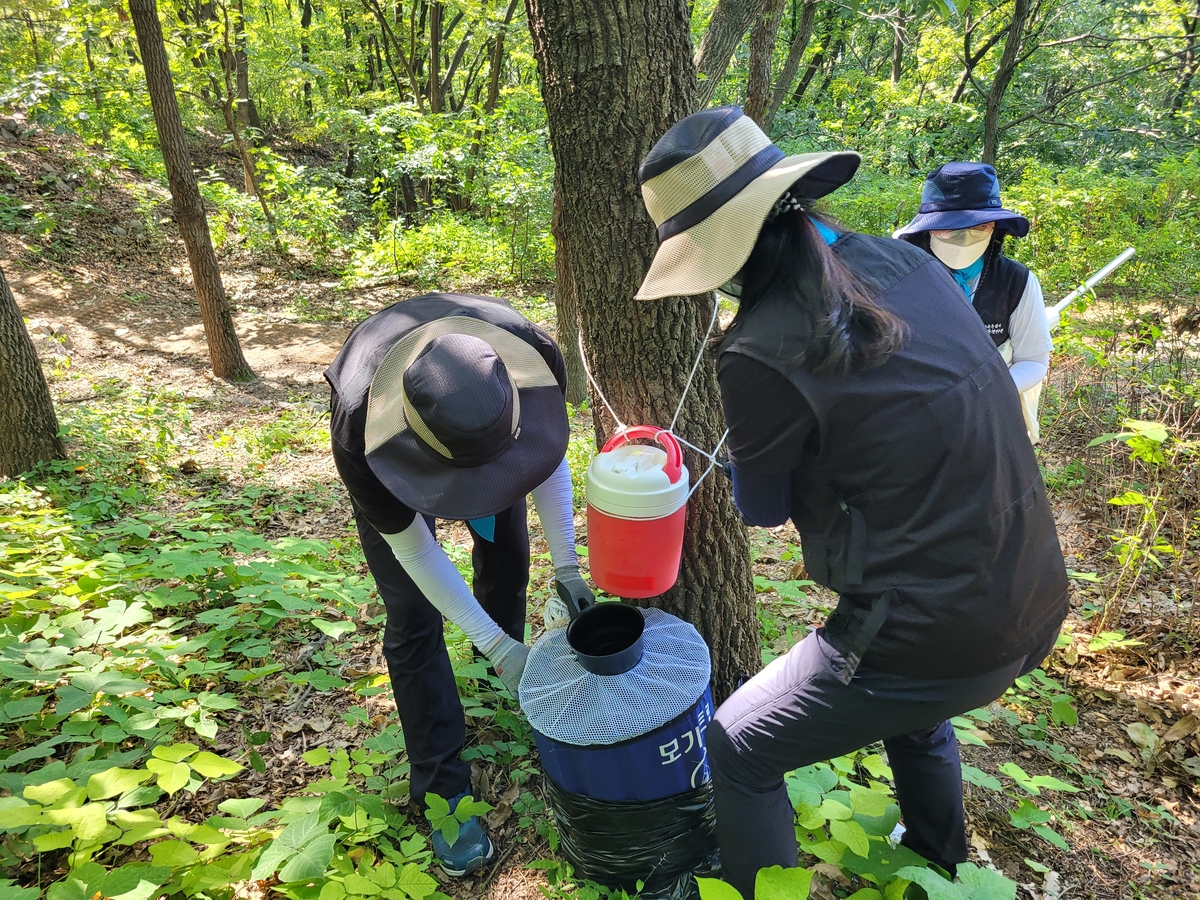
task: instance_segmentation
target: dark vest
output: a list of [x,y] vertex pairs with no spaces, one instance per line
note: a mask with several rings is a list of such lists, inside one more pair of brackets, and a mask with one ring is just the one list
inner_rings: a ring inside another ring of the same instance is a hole
[[878,285],[877,302],[904,318],[910,328],[900,351],[876,368],[848,376],[810,375],[790,367],[806,326],[790,297],[766,296],[726,339],[721,351],[742,353],[780,372],[801,392],[815,413],[818,442],[792,474],[792,518],[801,536],[805,564],[811,578],[842,595],[826,626],[826,637],[847,657],[846,681],[860,661],[878,670],[916,677],[953,678],[984,673],[1020,659],[1051,639],[1067,612],[1067,580],[1054,523],[1031,444],[1026,437],[1018,395],[1004,363],[944,266],[925,252],[903,242],[851,234],[837,241],[832,249],[848,267]]
[[1010,338],[1009,324],[1024,292],[1030,271],[1021,264],[997,251],[985,265],[973,298],[973,305],[997,348]]

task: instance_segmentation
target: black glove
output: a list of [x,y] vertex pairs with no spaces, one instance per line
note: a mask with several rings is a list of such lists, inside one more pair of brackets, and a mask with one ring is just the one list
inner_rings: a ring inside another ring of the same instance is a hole
[[555,568],[555,575],[556,592],[566,605],[572,619],[595,603],[595,596],[593,592],[587,585],[580,573],[577,564]]

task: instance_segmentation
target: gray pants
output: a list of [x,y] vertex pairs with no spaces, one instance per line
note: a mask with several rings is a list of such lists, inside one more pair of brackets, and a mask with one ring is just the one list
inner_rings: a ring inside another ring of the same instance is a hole
[[861,665],[847,686],[835,676],[845,662],[819,631],[814,632],[740,688],[719,709],[706,734],[715,793],[716,827],[724,876],[748,900],[753,900],[755,876],[761,867],[799,865],[793,812],[783,779],[791,770],[843,755],[880,740],[885,743],[906,828],[903,844],[948,871],[967,858],[960,761],[956,739],[947,719],[995,700],[1021,675],[1041,662],[1054,644],[998,670],[964,679],[917,679],[877,672]]

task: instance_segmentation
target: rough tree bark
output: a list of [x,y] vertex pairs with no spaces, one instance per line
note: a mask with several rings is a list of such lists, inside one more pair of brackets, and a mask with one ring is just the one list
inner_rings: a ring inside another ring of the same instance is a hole
[[694,59],[695,69],[700,79],[696,92],[693,109],[707,108],[713,94],[724,75],[732,55],[748,29],[755,13],[763,4],[764,0],[719,0],[710,17],[709,23]]
[[744,112],[760,126],[764,126],[771,95],[771,73],[775,46],[786,0],[766,0],[755,22],[750,34],[747,87]]
[[[688,9],[684,0],[526,0],[527,15],[540,74],[552,148],[562,190],[562,227],[567,239],[588,360],[601,388],[625,422],[669,424],[710,318],[712,297],[672,298],[644,303],[632,300],[657,246],[654,228],[641,199],[636,177],[641,160],[665,130],[693,109],[696,83],[691,58]],[[723,698],[760,665],[747,533],[733,505],[727,481],[718,475],[706,478],[689,500],[683,563],[677,585],[653,603],[696,624],[712,650],[715,693]],[[714,368],[706,364],[700,369],[675,430],[696,446],[714,448],[724,429]],[[706,461],[691,453],[687,463],[696,477],[703,473]],[[608,428],[597,409],[598,431]]]
[[1030,11],[1030,0],[1013,0],[1012,18],[1007,29],[1001,59],[987,95],[985,107],[983,163],[995,165],[998,147],[1000,115],[1003,98],[1016,68]]
[[561,188],[556,179],[554,191],[551,229],[555,242],[556,282],[555,295],[557,340],[565,360],[568,378],[567,401],[577,407],[589,399],[589,388],[579,349],[579,316],[578,301],[566,239],[562,225],[562,203]]
[[63,445],[58,436],[58,424],[49,391],[36,352],[3,272],[0,269],[0,477],[14,477],[29,470],[39,462],[65,457]]
[[174,213],[188,256],[214,374],[228,380],[247,380],[255,377],[241,350],[212,245],[205,212],[192,167],[167,58],[155,0],[129,0],[129,8],[137,37],[171,194]]
[[236,0],[234,7],[235,11],[234,60],[237,94],[237,120],[240,124],[257,129],[261,129],[261,120],[256,106],[250,94],[247,43],[243,0]]
[[903,9],[897,8],[893,25],[893,47],[890,83],[894,85],[900,82],[903,69],[904,46],[907,41],[907,27],[908,19]]

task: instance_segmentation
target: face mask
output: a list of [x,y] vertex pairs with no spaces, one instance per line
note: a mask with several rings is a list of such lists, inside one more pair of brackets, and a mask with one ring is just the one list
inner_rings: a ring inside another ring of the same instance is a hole
[[968,267],[983,255],[992,237],[991,232],[974,236],[969,229],[947,232],[948,237],[940,237],[930,233],[930,248],[935,257],[952,269],[962,269]]

